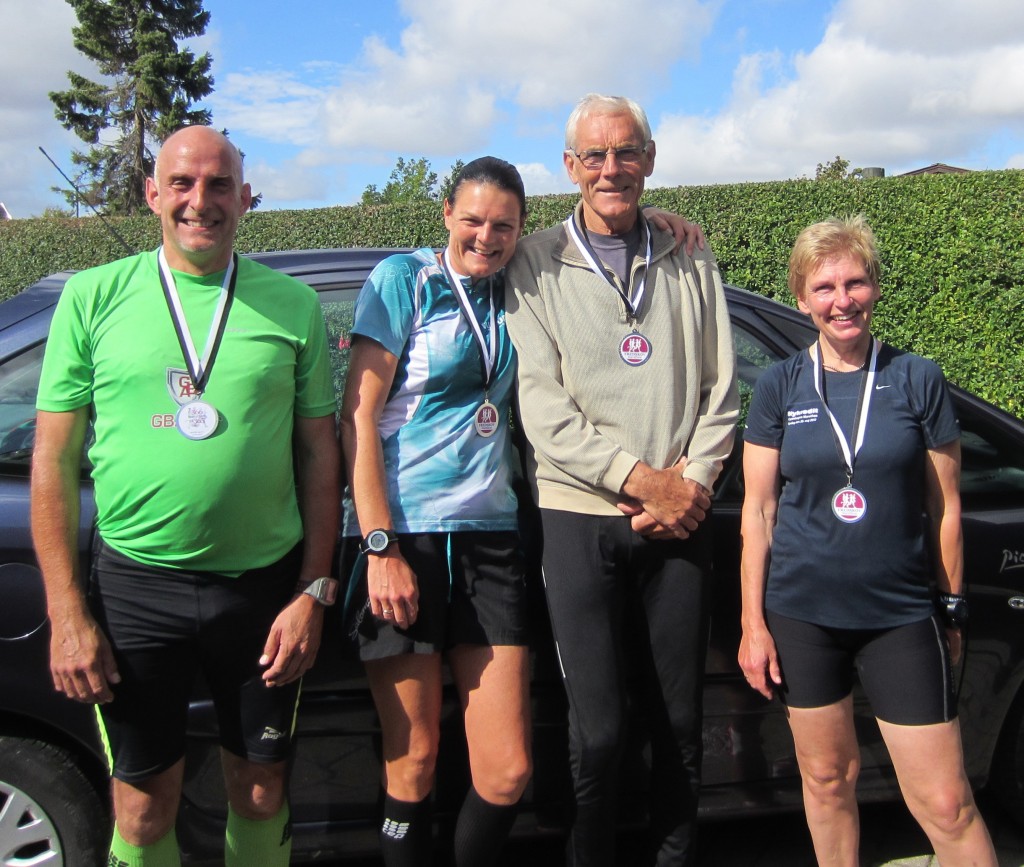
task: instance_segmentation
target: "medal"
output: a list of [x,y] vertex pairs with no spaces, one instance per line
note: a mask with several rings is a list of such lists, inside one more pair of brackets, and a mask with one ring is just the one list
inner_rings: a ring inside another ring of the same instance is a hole
[[832,510],[837,519],[845,523],[856,523],[866,515],[867,505],[864,495],[858,490],[850,486],[846,486],[835,493],[832,499]]
[[491,437],[499,427],[499,413],[494,404],[490,402],[488,393],[496,365],[498,349],[497,322],[493,278],[488,278],[489,296],[489,330],[486,338],[472,309],[462,281],[452,268],[448,250],[444,249],[443,262],[447,278],[458,302],[461,314],[471,329],[480,352],[482,375],[484,383],[485,398],[474,414],[474,428],[481,437]]
[[499,416],[497,409],[489,400],[485,399],[484,403],[479,406],[474,415],[474,425],[478,434],[483,437],[489,437],[493,435],[498,428]]
[[186,403],[180,407],[175,417],[176,427],[182,435],[191,440],[202,440],[207,438],[215,432],[219,422],[219,416],[217,410],[208,403],[201,400],[194,400]]
[[[601,266],[590,244],[580,231],[573,215],[569,215],[565,222],[566,231],[573,240],[581,254],[595,274],[608,282],[621,298],[626,310],[627,319],[631,325],[636,321],[636,312],[641,306],[646,286],[646,277],[650,267],[652,252],[650,231],[647,227],[647,239],[644,274],[631,298],[617,286]],[[622,361],[633,367],[641,366],[650,359],[652,348],[650,342],[635,327],[632,332],[621,340],[618,351]]]
[[635,330],[626,336],[621,342],[619,348],[619,355],[625,363],[631,366],[639,366],[647,362],[651,355],[651,345],[647,338]]
[[867,502],[862,492],[852,486],[856,459],[865,439],[870,406],[877,366],[880,342],[872,338],[869,347],[854,419],[855,442],[851,446],[836,418],[829,408],[825,389],[824,368],[821,343],[817,342],[813,360],[814,386],[830,420],[835,444],[846,473],[847,484],[834,494],[831,501],[831,509],[836,519],[849,524],[856,523],[863,519],[867,510]]
[[[191,388],[187,388],[183,376],[176,387],[181,394],[190,394],[192,398],[183,403],[175,415],[176,427],[182,435],[191,440],[201,440],[210,437],[219,425],[219,414],[214,407],[201,399],[220,346],[234,294],[237,277],[237,254],[233,254],[224,275],[217,306],[214,313],[202,358],[198,354],[184,312],[173,274],[161,247],[157,253],[158,271],[167,306],[186,365]],[[171,387],[170,379],[178,371],[168,370],[168,386]],[[179,402],[172,389],[172,397]]]

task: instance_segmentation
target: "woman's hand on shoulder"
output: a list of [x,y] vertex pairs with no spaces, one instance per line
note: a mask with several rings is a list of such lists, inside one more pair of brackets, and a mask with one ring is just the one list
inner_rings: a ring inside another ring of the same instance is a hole
[[690,222],[681,216],[669,211],[653,206],[649,206],[644,209],[644,216],[648,219],[659,229],[670,232],[673,236],[676,242],[673,252],[677,254],[681,248],[685,245],[686,254],[692,258],[695,248],[705,249],[706,241],[702,228],[699,224]]

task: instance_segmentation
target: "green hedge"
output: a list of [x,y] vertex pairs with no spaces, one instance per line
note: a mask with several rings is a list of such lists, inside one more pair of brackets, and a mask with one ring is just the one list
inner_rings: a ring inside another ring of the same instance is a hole
[[[936,359],[952,380],[1019,416],[1024,416],[1024,171],[1005,171],[841,181],[796,181],[655,189],[647,192],[646,201],[680,213],[703,225],[727,281],[790,303],[785,277],[792,240],[804,226],[832,215],[865,214],[878,236],[883,262],[883,299],[878,308],[876,331],[886,341]],[[447,240],[438,204],[426,204],[256,212],[243,217],[237,242],[240,251],[361,246],[440,246]],[[123,250],[98,219],[42,219],[0,223],[0,298],[8,297],[48,273],[91,266],[123,255]],[[531,197],[528,232],[563,219],[575,202],[575,195]],[[133,249],[154,248],[159,242],[159,223],[153,215],[111,221]]]

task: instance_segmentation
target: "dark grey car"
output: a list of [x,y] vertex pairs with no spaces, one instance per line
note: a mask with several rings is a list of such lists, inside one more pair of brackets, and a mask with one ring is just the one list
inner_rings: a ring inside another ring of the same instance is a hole
[[[96,865],[103,861],[109,826],[106,768],[90,709],[55,694],[48,671],[48,635],[44,595],[28,532],[28,477],[34,430],[34,404],[40,364],[52,310],[68,273],[51,276],[0,306],[0,865]],[[991,785],[1009,808],[1024,815],[1024,423],[960,390],[952,389],[963,430],[963,516],[968,590],[972,611],[964,661],[957,671],[967,769],[976,786]],[[746,685],[735,662],[739,635],[739,516],[742,491],[738,444],[716,488],[714,515],[717,581],[705,686],[704,760],[702,818],[797,809],[801,803],[800,783],[788,727],[779,704],[763,700]],[[378,724],[361,667],[343,638],[334,608],[316,668],[305,678],[291,785],[295,861],[322,860],[373,851],[380,770]],[[538,582],[533,582],[533,695],[535,770],[514,834],[556,834],[564,822],[569,791],[564,702]],[[184,796],[177,828],[184,855],[194,861],[219,858],[226,807],[217,754],[215,715],[201,690],[192,705]],[[374,264],[390,251],[351,249],[256,254],[252,257],[305,281],[319,292],[326,313],[338,393],[347,369],[347,346],[355,295]],[[758,375],[768,365],[809,344],[816,336],[805,317],[785,306],[730,286],[727,290],[745,406]],[[468,783],[456,698],[448,693],[435,798],[442,827],[454,813]],[[863,765],[858,792],[864,801],[898,800],[898,786],[871,712],[858,693],[856,706]],[[642,824],[646,765],[641,720],[623,771],[621,818],[624,826]],[[83,460],[82,560],[87,562],[93,513],[87,463]],[[529,539],[532,513],[524,506],[523,527]]]

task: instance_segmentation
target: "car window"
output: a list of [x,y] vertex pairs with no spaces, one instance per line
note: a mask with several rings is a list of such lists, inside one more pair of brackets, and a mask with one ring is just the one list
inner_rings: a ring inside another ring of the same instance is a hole
[[45,344],[40,343],[3,363],[0,367],[0,461],[27,461],[34,443],[35,425],[35,405]]
[[961,413],[961,492],[966,501],[974,497],[983,497],[990,506],[1008,501],[1020,504],[1024,499],[1024,456],[1015,442],[992,425],[986,424],[984,419],[968,414]]
[[737,426],[737,433],[733,452],[723,468],[715,487],[716,504],[738,506],[742,500],[743,492],[741,472],[742,436],[755,384],[767,367],[782,359],[782,355],[763,341],[743,323],[734,321],[732,330],[736,355],[737,376],[740,399],[740,410]]
[[345,289],[343,290],[321,290],[319,294],[327,328],[329,353],[334,385],[339,405],[348,371],[350,353],[351,331],[353,323],[355,301],[357,290]]
[[733,334],[736,357],[737,376],[741,403],[738,425],[739,432],[743,430],[755,384],[765,369],[783,358],[777,351],[770,347],[744,325],[739,323],[733,323]]
[[758,307],[757,316],[775,329],[796,347],[801,348],[809,346],[817,338],[817,331],[809,326],[809,317],[802,316],[795,320],[787,315]]

